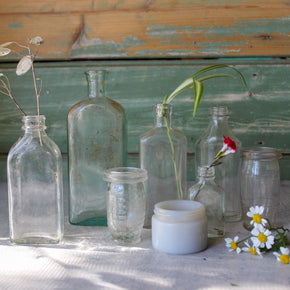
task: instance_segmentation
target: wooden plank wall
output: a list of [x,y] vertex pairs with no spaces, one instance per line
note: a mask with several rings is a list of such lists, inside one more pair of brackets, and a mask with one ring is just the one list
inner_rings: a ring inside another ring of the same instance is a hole
[[[165,93],[169,93],[185,78],[206,65],[221,63],[235,65],[246,77],[252,94],[246,94],[237,80],[213,80],[208,82],[205,93],[206,97],[202,102],[197,117],[193,120],[191,114],[190,95],[186,92],[175,101],[174,108],[174,125],[187,135],[189,143],[188,179],[193,181],[194,163],[194,143],[207,126],[209,107],[215,105],[227,105],[232,113],[230,125],[245,147],[259,145],[281,148],[283,152],[283,158],[280,163],[282,179],[290,179],[289,162],[290,150],[289,137],[290,125],[289,86],[289,1],[275,0],[266,1],[258,0],[216,0],[180,1],[168,0],[150,1],[134,0],[114,1],[81,0],[7,1],[0,0],[0,44],[12,40],[24,43],[28,39],[40,34],[45,40],[38,53],[37,74],[43,81],[41,104],[42,111],[47,117],[49,135],[57,142],[65,156],[67,152],[66,135],[66,117],[68,110],[72,105],[86,96],[86,81],[83,73],[90,68],[104,68],[110,71],[107,86],[108,95],[122,104],[127,111],[129,126],[129,159],[131,163],[138,165],[138,136],[152,126],[152,104],[161,100]],[[20,116],[9,99],[0,96],[0,150],[4,164],[8,150],[21,133]],[[16,54],[0,58],[0,70],[9,76],[15,96],[27,111],[33,113],[35,108],[31,75],[16,77],[14,69],[18,58]],[[3,164],[0,175],[4,179],[5,173]]]

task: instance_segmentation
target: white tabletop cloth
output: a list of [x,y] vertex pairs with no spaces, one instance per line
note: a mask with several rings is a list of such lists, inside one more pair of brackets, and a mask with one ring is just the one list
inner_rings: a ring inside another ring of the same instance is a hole
[[[116,245],[112,242],[107,227],[84,227],[70,225],[67,220],[67,204],[65,208],[66,215],[64,240],[62,244],[50,246],[32,246],[12,245],[9,240],[7,192],[7,185],[3,182],[0,187],[0,289],[140,289],[270,289],[290,289],[290,266],[278,262],[273,254],[269,253],[261,257],[251,255],[247,253],[237,254],[229,251],[225,246],[224,238],[210,239],[207,250],[196,254],[186,255],[170,255],[156,251],[151,246],[151,230],[143,230],[141,243],[130,247]],[[290,228],[290,181],[281,183],[281,207],[279,212],[284,224]],[[237,235],[242,238],[248,234],[240,222],[226,225],[226,237],[232,238]],[[67,190],[65,190],[65,199],[67,199]]]

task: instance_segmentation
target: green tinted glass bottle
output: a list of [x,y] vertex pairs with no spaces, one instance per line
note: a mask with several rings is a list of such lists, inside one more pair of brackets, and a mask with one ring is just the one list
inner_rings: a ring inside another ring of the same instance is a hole
[[127,136],[125,112],[121,105],[105,96],[105,77],[106,71],[89,71],[86,73],[88,82],[89,94],[86,99],[74,105],[70,110],[68,116],[68,133],[69,155],[69,185],[70,189],[69,198],[69,213],[70,223],[80,225],[96,225],[105,226],[107,223],[106,193],[107,185],[103,178],[103,172],[107,169],[126,165],[126,154]]

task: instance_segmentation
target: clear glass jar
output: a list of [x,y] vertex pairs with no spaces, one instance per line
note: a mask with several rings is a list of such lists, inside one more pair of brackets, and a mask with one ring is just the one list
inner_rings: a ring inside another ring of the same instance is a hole
[[204,250],[207,245],[207,220],[204,205],[198,202],[186,200],[172,200],[168,201],[164,201],[154,205],[154,214],[152,218],[152,244],[155,249],[172,254],[188,254],[198,252]]
[[277,210],[279,206],[280,180],[279,160],[282,156],[281,151],[275,148],[263,147],[252,147],[243,149],[241,153],[242,158],[241,173],[241,190],[243,209],[243,224],[246,229],[251,230],[253,225],[250,225],[251,218],[246,215],[250,207],[258,205],[259,206],[264,206],[264,211],[262,215],[265,218],[269,219],[272,225],[275,225],[276,221]]
[[78,225],[103,226],[107,226],[106,189],[107,185],[103,178],[103,174],[104,170],[115,167],[126,165],[127,135],[125,112],[121,105],[105,96],[105,71],[89,71],[86,73],[88,82],[89,92],[88,98],[74,105],[70,110],[68,116],[68,133],[69,155],[69,184],[70,188],[69,199],[69,209],[70,223]]
[[45,131],[45,116],[27,116],[23,117],[24,129],[24,136],[17,141],[9,151],[7,164],[8,182],[9,215],[10,237],[11,241],[15,243],[32,244],[38,244],[57,243],[61,240],[63,232],[63,215],[62,196],[63,192],[62,181],[62,159],[60,150],[57,146],[47,135]]
[[225,232],[225,223],[224,219],[225,205],[225,192],[220,186],[215,183],[215,167],[198,167],[198,181],[189,189],[188,194],[188,199],[200,202],[204,205],[206,209],[206,213],[208,221],[208,237],[220,237],[224,236]]
[[104,172],[104,180],[108,182],[107,197],[107,211],[108,227],[114,241],[120,244],[135,244],[140,242],[142,230],[145,218],[145,194],[143,182],[147,179],[147,174],[146,170],[132,167],[122,167],[120,168],[115,168],[109,169]]
[[196,177],[198,168],[198,167],[209,166],[223,145],[223,135],[232,139],[236,144],[238,150],[234,154],[230,154],[225,158],[222,159],[222,164],[215,167],[215,181],[225,190],[225,220],[228,222],[235,222],[241,220],[242,214],[240,188],[239,172],[240,164],[240,152],[242,144],[235,136],[229,127],[228,122],[229,115],[228,108],[224,106],[210,108],[211,113],[208,128],[195,145],[195,163]]
[[184,198],[186,194],[186,182],[187,140],[185,135],[181,132],[172,128],[171,123],[172,105],[170,104],[164,106],[161,104],[156,104],[154,108],[155,124],[153,128],[144,134],[140,136],[140,167],[147,170],[148,175],[148,179],[145,184],[146,198],[146,209],[145,228],[151,228],[151,219],[153,214],[154,206],[156,203],[167,200],[178,199],[178,195],[176,178],[173,160],[172,159],[172,148],[167,133],[167,129],[164,114],[167,118],[170,134],[173,144],[175,153],[176,169],[178,174],[179,188],[181,198]]

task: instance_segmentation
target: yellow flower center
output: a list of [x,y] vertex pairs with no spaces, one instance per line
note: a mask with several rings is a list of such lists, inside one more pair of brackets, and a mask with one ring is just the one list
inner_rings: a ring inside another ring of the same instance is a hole
[[280,261],[285,264],[289,264],[289,256],[284,254],[283,253],[280,257]]
[[263,233],[261,233],[258,235],[258,239],[261,243],[265,243],[267,240],[267,236]]
[[252,247],[249,248],[250,253],[252,253],[254,255],[258,254],[257,253],[256,249]]
[[237,245],[236,242],[232,241],[230,244],[232,248],[232,249],[236,250],[237,249]]
[[260,224],[262,219],[261,216],[262,215],[256,214],[253,216],[253,221],[258,224]]

